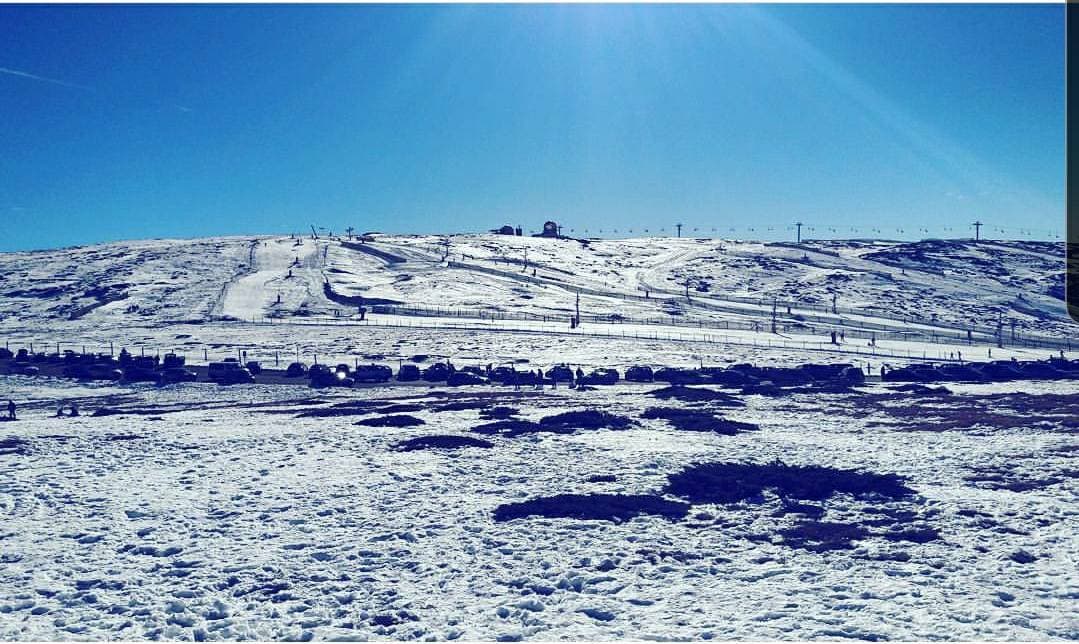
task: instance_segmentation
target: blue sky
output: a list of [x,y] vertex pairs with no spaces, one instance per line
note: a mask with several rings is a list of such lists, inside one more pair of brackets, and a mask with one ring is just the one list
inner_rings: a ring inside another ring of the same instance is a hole
[[315,226],[399,232],[477,231],[508,223],[536,229],[547,218],[579,233],[673,230],[673,224],[740,237],[785,237],[794,220],[806,221],[810,236],[961,236],[975,217],[1016,237],[1052,238],[1064,228],[1064,5],[849,5],[26,6],[0,5],[0,250],[43,248],[130,238],[292,232]]

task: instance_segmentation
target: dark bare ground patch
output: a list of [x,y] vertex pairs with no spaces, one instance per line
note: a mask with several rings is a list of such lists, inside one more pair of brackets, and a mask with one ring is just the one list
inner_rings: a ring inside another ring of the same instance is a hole
[[640,417],[644,419],[663,419],[676,429],[683,431],[711,432],[726,435],[734,435],[740,432],[758,430],[758,425],[720,418],[709,412],[679,408],[662,408],[654,407],[646,410]]
[[716,406],[725,407],[744,407],[745,403],[731,394],[707,388],[678,385],[674,385],[649,392],[652,396],[662,400],[674,399],[684,402],[706,402]]
[[860,497],[883,497],[895,499],[906,497],[914,493],[898,475],[875,473],[818,466],[792,466],[777,461],[766,464],[747,464],[723,462],[692,465],[677,473],[669,475],[665,492],[688,500],[694,503],[733,503],[757,497],[765,490],[772,490],[782,499],[823,500],[841,492]]
[[987,431],[1031,429],[1071,434],[1079,431],[1079,394],[1047,394],[1007,393],[980,395],[953,395],[915,396],[899,393],[876,393],[863,395],[850,400],[851,404],[838,403],[829,406],[829,413],[861,418],[867,415],[880,415],[886,419],[869,423],[866,427],[885,427],[901,431],[959,431],[976,430]]
[[496,406],[491,408],[487,409],[480,413],[481,418],[489,420],[503,420],[511,418],[519,413],[519,410],[515,408],[507,406]]
[[492,402],[483,400],[462,400],[443,404],[432,407],[430,411],[437,412],[441,412],[460,411],[477,409],[481,410],[485,410],[491,407]]
[[789,547],[802,549],[818,552],[854,548],[852,541],[864,539],[870,535],[869,531],[856,524],[815,521],[804,521],[790,528],[782,529],[777,533],[783,538],[783,543]]
[[505,504],[496,508],[494,515],[495,521],[505,521],[532,516],[586,520],[624,521],[639,515],[657,515],[670,520],[677,520],[685,517],[691,507],[686,503],[668,500],[658,496],[644,495],[593,494],[589,495],[571,494],[565,494],[540,498],[517,503]]
[[[187,410],[185,409],[169,409],[153,407],[140,407],[118,408],[103,407],[95,410],[91,415],[93,417],[101,417],[121,415],[157,415],[177,412]],[[187,409],[194,409],[197,407],[190,407]]]
[[539,422],[540,426],[556,428],[587,429],[600,429],[604,428],[615,429],[623,429],[633,424],[630,419],[607,412],[595,410],[583,410],[566,412],[542,418]]
[[822,506],[788,501],[785,499],[780,509],[772,514],[778,517],[790,514],[799,514],[814,519],[819,519],[825,514],[825,510]]
[[406,427],[424,425],[426,421],[406,414],[375,417],[361,420],[354,423],[354,425],[377,427]]
[[516,419],[501,420],[476,426],[471,431],[486,435],[499,435],[511,437],[534,433],[570,434],[583,429],[624,429],[633,423],[630,419],[606,412],[593,410],[567,412],[543,418],[538,422]]
[[952,393],[947,387],[941,386],[935,387],[914,383],[909,383],[896,387],[892,388],[892,391],[918,395],[936,396],[951,395]]
[[525,434],[544,431],[544,428],[536,422],[523,420],[513,420],[511,419],[492,422],[475,426],[471,431],[484,435],[500,435],[508,437],[513,437]]
[[23,439],[16,437],[9,437],[0,439],[0,456],[15,455],[26,455],[28,452],[28,443]]
[[296,418],[318,418],[355,416],[371,414],[392,414],[419,411],[424,409],[423,405],[413,404],[367,404],[363,405],[350,405],[344,406],[336,405],[329,408],[311,409],[298,414]]
[[120,433],[118,434],[111,434],[105,436],[105,440],[110,441],[126,441],[137,440],[145,438],[145,435],[131,434]]
[[822,395],[826,394],[843,395],[858,394],[862,392],[854,388],[858,385],[842,382],[829,382],[790,386],[779,385],[769,382],[761,382],[743,386],[740,393],[744,395],[758,395],[775,398],[796,395]]
[[880,534],[884,539],[895,542],[927,543],[931,541],[939,540],[942,537],[937,529],[929,527],[924,527],[902,528],[897,528]]
[[1042,476],[1025,475],[1002,468],[978,468],[971,474],[964,476],[964,480],[982,489],[999,490],[1007,490],[1015,492],[1024,492],[1042,489],[1069,481],[1079,477],[1079,470],[1065,470]]
[[458,449],[471,447],[480,448],[490,448],[495,445],[487,441],[466,436],[446,435],[434,435],[414,438],[397,443],[394,448],[400,451],[411,451],[433,449]]

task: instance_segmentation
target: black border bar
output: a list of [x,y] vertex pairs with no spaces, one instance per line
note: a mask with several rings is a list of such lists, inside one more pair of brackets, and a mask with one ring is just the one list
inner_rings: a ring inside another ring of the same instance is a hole
[[1067,0],[1065,7],[1066,18],[1065,33],[1065,130],[1066,134],[1065,193],[1066,225],[1065,248],[1065,286],[1067,309],[1072,319],[1079,323],[1079,179],[1073,171],[1079,161],[1079,44],[1073,41],[1079,40],[1079,0]]

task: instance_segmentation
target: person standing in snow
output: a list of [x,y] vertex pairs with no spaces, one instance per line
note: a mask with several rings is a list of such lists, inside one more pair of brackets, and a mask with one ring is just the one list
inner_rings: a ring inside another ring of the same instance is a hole
[[8,415],[8,419],[12,420],[16,420],[16,405],[13,400],[9,400],[7,405]]
[[70,407],[70,412],[69,416],[71,417],[75,417],[79,416],[78,406],[77,403],[73,402]]

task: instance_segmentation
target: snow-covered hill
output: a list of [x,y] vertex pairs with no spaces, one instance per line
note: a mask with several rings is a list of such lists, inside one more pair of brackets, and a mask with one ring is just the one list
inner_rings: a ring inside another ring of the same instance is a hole
[[[266,237],[126,242],[37,252],[0,254],[0,314],[5,324],[45,323],[85,318],[100,324],[240,317],[289,316],[325,313],[356,296],[411,305],[544,314],[568,314],[575,308],[577,291],[586,292],[581,311],[592,314],[712,316],[715,312],[703,307],[737,298],[821,311],[838,310],[988,327],[996,324],[999,313],[1025,330],[1066,334],[1069,325],[1063,307],[1062,244],[1046,242],[949,241],[933,240],[910,243],[875,241],[825,241],[788,244],[700,239],[561,240],[491,235],[460,236],[380,236],[368,243]],[[685,293],[687,284],[690,298],[673,309],[661,295]],[[638,301],[646,292],[658,296],[653,302]]]
[[[276,349],[307,347],[312,353],[341,347],[324,329],[326,324],[359,323],[359,306],[368,309],[363,324],[398,328],[420,326],[449,334],[451,329],[547,333],[569,331],[569,319],[579,311],[584,324],[577,335],[726,342],[752,346],[833,348],[833,331],[854,354],[869,346],[885,355],[947,357],[972,344],[992,347],[1002,335],[1010,345],[1052,353],[1065,349],[1074,330],[1063,305],[1062,246],[1055,243],[927,240],[913,243],[863,240],[772,243],[728,240],[659,238],[612,240],[553,239],[491,235],[415,236],[379,235],[364,241],[333,238],[249,237],[128,242],[46,251],[0,254],[0,335],[23,342],[130,342],[161,347],[196,334],[198,347],[224,345],[223,336],[237,337],[235,323],[297,324]],[[264,329],[238,344],[264,345],[273,334]]]

